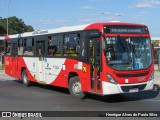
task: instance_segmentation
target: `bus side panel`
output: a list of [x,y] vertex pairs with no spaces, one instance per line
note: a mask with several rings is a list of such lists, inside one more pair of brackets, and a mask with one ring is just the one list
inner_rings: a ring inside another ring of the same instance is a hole
[[4,60],[5,62],[4,63],[5,73],[10,76],[12,77],[13,76],[12,71],[12,57],[10,56],[4,56]]
[[50,83],[50,85],[55,86],[66,88],[67,88],[67,77],[65,77],[64,71],[61,71],[58,76],[57,76],[55,80],[54,79],[52,83]]
[[21,74],[21,70],[22,68],[26,68],[26,66],[22,57],[19,57],[18,60],[18,71],[17,78],[21,79],[22,78]]
[[[31,62],[32,61],[27,61],[29,62],[25,63],[24,58],[25,57],[19,57],[18,62],[18,76],[17,76],[20,80],[22,77],[22,69],[26,69],[28,77],[28,80],[35,82],[37,81],[35,80],[33,74],[32,76],[30,69],[29,71],[29,67],[31,67],[32,66],[27,66],[27,63]],[[32,59],[33,59],[33,58],[32,57]]]
[[[67,83],[66,75],[65,74],[65,70],[63,68],[64,63],[65,65],[66,58],[44,58],[42,62],[44,63],[40,64],[39,63],[39,58],[29,58],[25,57],[24,60],[25,63],[28,69],[28,79],[29,79],[35,82],[35,81],[38,82],[45,84],[53,85],[55,86],[64,87],[66,88],[68,84]],[[41,68],[41,72],[40,70]],[[41,65],[43,66],[40,66]]]
[[75,73],[79,75],[77,76],[79,76],[82,87],[83,92],[84,91],[87,91],[88,88],[87,88],[89,80],[89,77],[87,76],[91,76],[88,74],[90,74],[89,69],[90,68],[89,65],[86,64],[77,60],[70,59],[66,59],[66,60],[61,71],[54,82],[52,83],[51,84],[51,85],[58,86],[66,88],[68,88],[69,82],[69,74],[71,73]]
[[4,58],[5,64],[4,62],[5,70],[6,74],[7,74],[12,77],[17,78],[18,71],[17,67],[19,67],[17,65],[18,61],[18,57],[6,56]]

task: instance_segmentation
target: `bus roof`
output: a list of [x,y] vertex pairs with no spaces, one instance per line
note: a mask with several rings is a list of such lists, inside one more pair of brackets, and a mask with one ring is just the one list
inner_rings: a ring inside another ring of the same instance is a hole
[[44,35],[58,33],[70,32],[75,31],[87,30],[92,29],[97,29],[105,25],[117,25],[132,26],[147,26],[143,24],[140,24],[128,23],[122,22],[107,22],[103,23],[97,23],[89,24],[74,26],[63,27],[54,29],[44,30],[38,30],[31,32],[26,32],[24,33],[11,35],[5,36],[5,40],[16,38],[32,37],[33,36]]

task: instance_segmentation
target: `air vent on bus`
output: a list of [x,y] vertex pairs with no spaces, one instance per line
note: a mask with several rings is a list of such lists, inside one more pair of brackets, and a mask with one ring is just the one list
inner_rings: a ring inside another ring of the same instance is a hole
[[121,86],[122,91],[125,92],[129,92],[129,90],[136,88],[138,88],[140,90],[144,90],[146,86],[146,84],[143,84],[141,85],[128,86]]
[[143,72],[145,73],[141,73],[131,74],[115,74],[119,77],[137,77],[146,76],[150,73],[148,72]]

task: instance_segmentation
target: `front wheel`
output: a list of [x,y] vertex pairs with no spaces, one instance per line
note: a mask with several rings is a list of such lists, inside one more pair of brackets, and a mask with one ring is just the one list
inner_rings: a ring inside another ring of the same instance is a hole
[[79,82],[79,77],[77,76],[70,78],[69,85],[69,91],[70,93],[73,97],[81,99],[85,97],[85,95],[82,90],[80,80]]
[[22,79],[23,83],[25,86],[29,86],[30,85],[30,81],[28,79],[27,73],[25,69],[22,73]]

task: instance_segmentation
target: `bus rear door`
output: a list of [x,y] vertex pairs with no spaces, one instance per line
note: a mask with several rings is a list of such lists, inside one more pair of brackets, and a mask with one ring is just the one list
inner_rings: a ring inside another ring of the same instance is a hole
[[38,57],[36,60],[36,78],[37,82],[39,82],[43,84],[44,83],[45,85],[45,63],[44,59],[45,53],[45,41],[37,41],[36,44],[36,49]]

